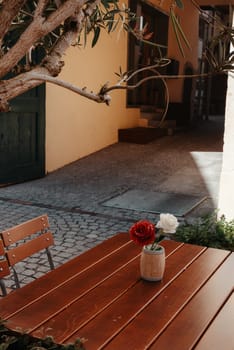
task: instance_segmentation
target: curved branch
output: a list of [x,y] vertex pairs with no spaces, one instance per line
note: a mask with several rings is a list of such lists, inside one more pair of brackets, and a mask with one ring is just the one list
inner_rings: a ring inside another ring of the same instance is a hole
[[157,79],[170,79],[187,78],[206,77],[213,75],[215,74],[207,73],[203,73],[205,74],[201,74],[183,75],[164,75],[150,76],[142,79],[135,84],[133,85],[124,85],[126,86],[120,85],[114,85],[109,87],[103,86],[100,91],[103,93],[107,93],[113,90],[120,89],[128,90],[132,90],[138,87],[147,81]]
[[[141,72],[154,69],[157,68],[163,67],[168,65],[171,61],[172,60],[168,59],[164,58],[166,59],[161,59],[159,63],[156,63],[153,65],[148,66],[138,69],[131,74],[125,81],[129,81],[130,80],[136,75]],[[165,61],[165,63],[162,63],[162,61]]]

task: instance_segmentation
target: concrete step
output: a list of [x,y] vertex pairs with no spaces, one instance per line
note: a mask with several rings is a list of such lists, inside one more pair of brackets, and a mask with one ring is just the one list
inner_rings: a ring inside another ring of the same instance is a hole
[[167,135],[167,129],[158,128],[142,127],[134,127],[136,128],[120,129],[118,131],[118,136],[119,142],[127,142],[141,144],[145,144],[150,142],[160,137]]
[[148,126],[149,120],[144,118],[140,118],[138,124],[139,127],[148,127],[149,125]]
[[152,120],[152,119],[159,120],[161,119],[163,115],[163,111],[156,111],[154,112],[142,112],[140,113],[140,117],[145,119]]
[[151,106],[147,105],[141,105],[140,107],[140,111],[143,112],[154,112],[156,108],[156,106],[154,105]]
[[171,128],[175,129],[176,127],[176,120],[164,120],[161,124],[161,121],[155,120],[150,120],[149,119],[148,124],[151,127],[155,127],[155,128],[159,127],[164,128]]

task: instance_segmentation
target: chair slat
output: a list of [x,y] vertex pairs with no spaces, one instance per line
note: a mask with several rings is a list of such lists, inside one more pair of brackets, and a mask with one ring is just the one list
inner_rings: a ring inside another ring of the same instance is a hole
[[3,242],[0,238],[0,255],[5,255],[5,251],[3,243]]
[[48,217],[47,215],[43,215],[15,226],[7,230],[2,231],[1,234],[4,245],[7,247],[16,242],[28,236],[37,232],[42,231],[48,228],[49,226]]
[[3,278],[10,275],[10,271],[8,263],[8,261],[4,259],[5,260],[0,260],[0,288],[2,293],[0,294],[0,298],[6,296],[9,291],[9,288],[6,288],[5,283]]
[[7,260],[3,259],[5,260],[0,260],[0,278],[2,278],[6,276],[10,275],[10,271],[9,266]]
[[38,252],[43,249],[47,248],[55,243],[54,242],[53,236],[51,232],[47,232],[37,237],[32,240],[25,243],[17,247],[13,248],[6,252],[6,255],[10,266],[14,266],[17,262],[21,261],[30,256]]

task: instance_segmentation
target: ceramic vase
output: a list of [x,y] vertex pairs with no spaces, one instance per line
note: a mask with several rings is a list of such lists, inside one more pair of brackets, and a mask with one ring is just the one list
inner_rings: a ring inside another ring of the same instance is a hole
[[158,250],[151,250],[151,245],[147,245],[149,246],[144,246],[141,253],[140,262],[140,270],[141,278],[148,281],[158,281],[162,280],[164,274],[165,268],[165,252],[164,247],[163,247],[159,245],[157,246]]

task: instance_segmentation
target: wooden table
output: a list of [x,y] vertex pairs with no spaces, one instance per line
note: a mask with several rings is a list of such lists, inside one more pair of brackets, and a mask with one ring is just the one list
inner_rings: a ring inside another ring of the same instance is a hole
[[164,279],[160,282],[147,282],[140,279],[139,272],[139,257],[141,248],[129,240],[128,234],[121,233],[95,247],[44,276],[0,300],[0,316],[8,320],[7,326],[12,329],[20,328],[29,331],[33,336],[41,337],[52,335],[56,342],[67,343],[74,341],[78,336],[87,339],[85,345],[87,350],[108,349],[128,350],[139,349],[177,350],[200,349],[225,350],[234,349],[234,253],[227,251],[169,241],[163,241],[167,256]]

